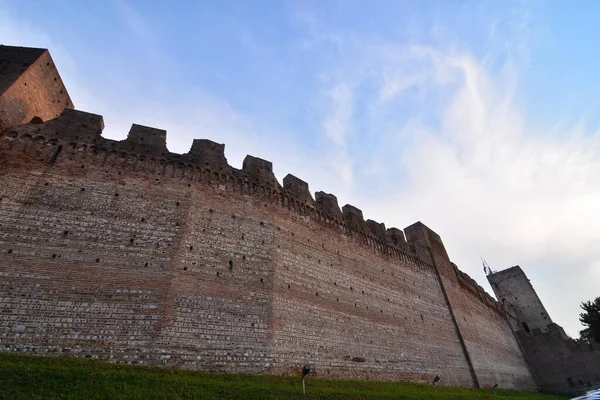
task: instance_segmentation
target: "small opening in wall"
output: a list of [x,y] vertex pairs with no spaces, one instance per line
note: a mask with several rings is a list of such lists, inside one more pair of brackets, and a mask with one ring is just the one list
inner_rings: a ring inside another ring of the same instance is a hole
[[189,246],[189,250],[193,250],[193,246]]
[[99,263],[100,259],[98,257],[96,260],[96,263]]
[[231,272],[233,268],[233,264],[232,260],[229,260],[228,265],[229,272]]
[[84,192],[85,190],[85,188],[81,188],[81,192]]
[[56,254],[53,254],[52,257],[54,260],[56,258]]
[[264,222],[262,220],[260,223],[261,226],[264,226]]
[[233,213],[232,218],[233,219],[237,218],[236,217]]
[[145,218],[141,218],[141,222],[145,222]]
[[337,282],[334,282],[334,285],[337,286]]
[[64,232],[63,230],[63,235],[67,236],[69,233],[69,231],[65,230]]
[[210,210],[209,208],[209,212],[212,213],[213,211],[212,207]]
[[246,239],[245,238],[245,235],[242,234],[241,239],[242,240]]
[[315,295],[318,296],[319,295],[317,291]]
[[260,278],[260,282],[263,283],[264,283],[264,279],[262,278]]
[[148,263],[146,262],[144,266],[144,267],[148,267]]
[[351,285],[350,290],[353,290],[353,287]]
[[119,193],[115,193],[114,195],[115,197],[119,197]]
[[218,270],[216,273],[217,276],[220,276],[220,272]]
[[183,267],[183,270],[186,271],[187,271],[188,267]]
[[339,298],[336,298],[336,302],[339,302]]
[[287,286],[289,290],[291,288],[292,287],[288,284]]
[[243,260],[246,260],[246,256],[244,254],[242,257]]
[[132,237],[129,241],[130,243],[134,243],[134,239]]
[[524,329],[527,334],[530,334],[531,332],[526,322],[525,323],[523,320],[522,325]]
[[7,254],[11,254],[12,253],[12,249],[8,249],[7,252]]

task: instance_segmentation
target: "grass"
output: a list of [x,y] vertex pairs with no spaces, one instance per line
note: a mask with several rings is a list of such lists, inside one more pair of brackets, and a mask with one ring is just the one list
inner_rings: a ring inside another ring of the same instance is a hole
[[98,361],[61,357],[47,357],[0,353],[0,399],[14,400],[25,399],[82,399],[86,400],[107,399],[172,400],[195,399],[370,399],[468,400],[563,400],[563,398],[516,390],[497,390],[498,396],[494,396],[490,389],[474,389],[438,386],[438,393],[434,394],[431,386],[417,383],[338,380],[307,378],[307,394],[302,396],[300,377],[264,375],[226,374],[112,364]]

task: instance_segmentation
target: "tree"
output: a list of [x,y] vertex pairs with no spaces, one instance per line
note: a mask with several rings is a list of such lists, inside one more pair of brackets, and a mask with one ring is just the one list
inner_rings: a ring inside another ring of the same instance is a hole
[[595,341],[600,343],[600,297],[598,297],[593,301],[583,302],[580,307],[584,312],[580,314],[579,321],[586,327],[580,332],[581,338],[590,342]]

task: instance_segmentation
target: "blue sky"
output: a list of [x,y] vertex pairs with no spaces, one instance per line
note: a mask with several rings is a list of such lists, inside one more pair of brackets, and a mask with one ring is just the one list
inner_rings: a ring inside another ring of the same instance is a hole
[[599,297],[600,265],[600,137],[598,132],[600,97],[598,29],[599,2],[423,1],[178,1],[174,2],[111,0],[101,2],[0,0],[0,43],[49,48],[77,108],[105,116],[105,137],[124,139],[132,122],[167,129],[169,150],[186,153],[193,138],[204,137],[226,144],[226,157],[237,168],[247,153],[272,161],[279,180],[289,172],[309,182],[311,189],[335,193],[342,204],[350,203],[362,209],[366,217],[402,228],[420,219],[441,235],[452,259],[489,291],[478,256],[485,257],[494,270],[518,264],[524,268],[552,317],[572,335],[578,335],[579,303]]

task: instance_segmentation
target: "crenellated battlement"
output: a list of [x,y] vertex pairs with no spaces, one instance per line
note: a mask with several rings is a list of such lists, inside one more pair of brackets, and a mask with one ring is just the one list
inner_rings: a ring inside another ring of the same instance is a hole
[[305,182],[291,174],[288,174],[283,180],[283,189],[292,196],[303,202],[307,205],[314,206],[315,203],[310,193],[308,183]]
[[195,138],[186,154],[168,151],[166,130],[133,123],[125,140],[103,138],[104,120],[100,115],[74,110],[47,50],[0,46],[0,117],[0,254],[0,276],[8,283],[0,286],[0,297],[10,300],[0,318],[0,343],[5,351],[55,352],[122,362],[232,372],[296,374],[298,366],[313,363],[315,375],[356,379],[399,379],[429,382],[435,372],[448,384],[479,387],[499,382],[504,387],[532,387],[535,383],[509,324],[517,325],[477,283],[452,263],[439,235],[419,221],[401,230],[364,217],[362,210],[348,203],[341,208],[335,195],[321,191],[312,194],[307,182],[290,173],[279,183],[270,161],[248,154],[239,168],[228,164],[224,144]]
[[290,174],[284,177],[282,187],[274,176],[272,162],[247,154],[241,170],[228,165],[224,152],[225,145],[206,139],[194,139],[189,152],[182,154],[169,152],[166,143],[166,130],[133,124],[126,139],[118,141],[102,137],[104,125],[102,116],[77,110],[65,109],[59,117],[40,124],[26,124],[7,130],[2,137],[2,149],[9,152],[18,151],[45,153],[43,161],[53,164],[66,157],[80,159],[82,163],[100,163],[101,167],[124,168],[131,172],[141,172],[157,174],[167,178],[198,181],[212,185],[219,185],[228,191],[255,196],[278,204],[292,211],[324,223],[343,234],[353,236],[363,243],[391,257],[401,258],[424,271],[432,272],[434,267],[415,250],[422,244],[414,241],[411,252],[402,230],[395,228],[386,229],[385,224],[369,220],[365,221],[361,210],[347,203],[340,212],[336,196],[322,192],[316,192],[314,201],[309,189],[308,183]]

